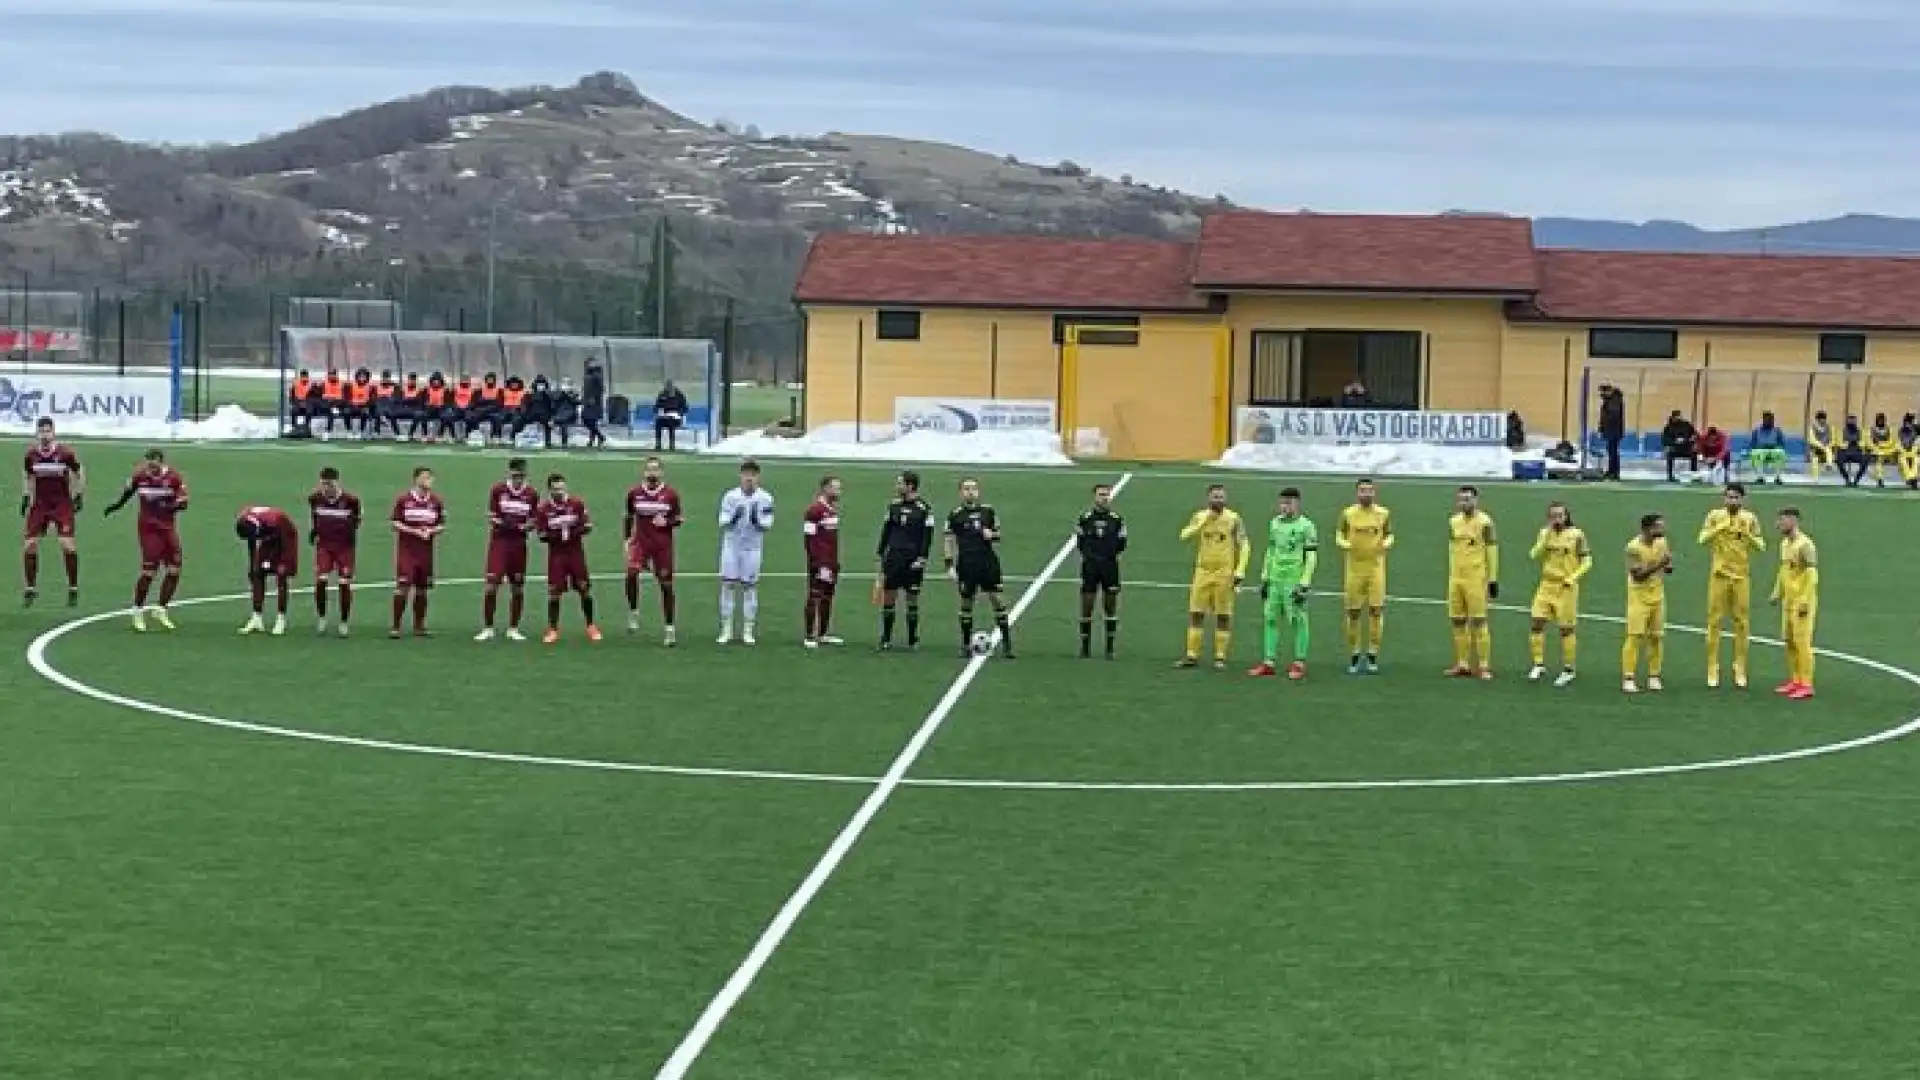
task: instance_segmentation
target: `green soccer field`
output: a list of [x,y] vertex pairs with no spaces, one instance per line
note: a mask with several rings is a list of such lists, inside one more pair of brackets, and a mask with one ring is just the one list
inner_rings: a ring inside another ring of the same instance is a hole
[[[1121,470],[990,470],[983,481],[1003,518],[1021,658],[966,667],[945,584],[929,589],[925,649],[877,656],[865,575],[842,591],[843,650],[801,650],[798,516],[821,472],[846,478],[847,569],[863,572],[892,476],[885,467],[768,462],[765,480],[780,501],[756,649],[715,646],[715,502],[733,477],[729,464],[676,458],[670,475],[687,499],[679,649],[662,649],[651,587],[642,636],[625,635],[617,520],[634,458],[555,457],[602,523],[591,549],[608,640],[589,645],[572,610],[560,645],[476,643],[485,494],[502,457],[387,447],[177,448],[194,500],[183,521],[188,562],[176,633],[133,635],[122,617],[134,572],[131,520],[99,518],[139,449],[89,443],[83,604],[62,608],[58,556],[46,557],[41,606],[0,610],[0,1076],[28,1078],[599,1078],[655,1076],[683,1044],[694,1076],[734,1080],[814,1078],[1620,1078],[1884,1078],[1913,1075],[1920,950],[1910,911],[1920,887],[1920,747],[1892,736],[1920,710],[1912,605],[1920,562],[1896,555],[1915,507],[1902,494],[1795,492],[1824,559],[1818,699],[1788,704],[1767,691],[1785,672],[1779,648],[1757,643],[1753,691],[1706,690],[1700,623],[1706,558],[1692,543],[1711,490],[1493,486],[1485,501],[1504,531],[1505,602],[1525,605],[1533,582],[1524,553],[1551,497],[1567,498],[1598,550],[1581,636],[1583,678],[1564,691],[1525,682],[1525,616],[1510,607],[1495,618],[1496,682],[1452,682],[1440,594],[1448,484],[1384,481],[1397,529],[1382,675],[1347,677],[1335,599],[1316,598],[1313,668],[1305,684],[1245,679],[1260,636],[1250,593],[1229,671],[1177,671],[1188,555],[1175,534],[1203,494],[1202,474],[1138,470],[1117,500],[1133,534],[1118,661],[1076,659],[1074,561],[1056,558],[1091,484]],[[316,639],[304,588],[289,638],[240,638],[242,563],[230,522],[246,503],[299,508],[321,464],[337,463],[371,509],[354,638]],[[391,541],[379,519],[416,460],[435,466],[452,513],[429,641],[385,639]],[[1629,699],[1617,692],[1623,544],[1648,509],[1669,513],[1676,546],[1666,693]],[[1280,480],[1230,475],[1235,502],[1260,531]],[[1348,483],[1309,481],[1306,507],[1329,535]],[[1771,635],[1771,552],[1760,559],[1757,629]],[[927,488],[944,512],[959,471],[926,468]],[[1771,488],[1754,500],[1765,521],[1784,498]]]

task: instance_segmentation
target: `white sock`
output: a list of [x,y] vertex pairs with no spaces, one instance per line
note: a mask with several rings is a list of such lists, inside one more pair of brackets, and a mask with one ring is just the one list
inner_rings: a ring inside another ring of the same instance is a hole
[[733,617],[735,593],[735,583],[723,581],[720,586],[719,605],[721,626],[725,627],[731,625]]
[[756,623],[758,607],[757,584],[747,583],[740,586],[744,594],[744,621],[750,625]]

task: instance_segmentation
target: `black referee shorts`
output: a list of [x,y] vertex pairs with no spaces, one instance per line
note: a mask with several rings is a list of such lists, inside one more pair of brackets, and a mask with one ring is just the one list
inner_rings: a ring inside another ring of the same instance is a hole
[[1001,591],[1003,582],[1002,570],[997,559],[975,561],[962,559],[956,563],[955,578],[960,597],[968,600],[980,592],[997,593]]
[[1115,593],[1121,590],[1121,577],[1119,563],[1113,560],[1083,560],[1080,570],[1080,590],[1083,595],[1098,593]]
[[882,569],[882,589],[889,591],[905,591],[916,594],[921,589],[924,581],[924,567],[916,568],[912,558],[890,557],[883,560]]

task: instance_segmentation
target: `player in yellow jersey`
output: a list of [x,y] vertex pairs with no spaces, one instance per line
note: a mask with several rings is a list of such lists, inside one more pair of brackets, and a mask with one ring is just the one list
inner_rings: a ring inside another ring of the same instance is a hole
[[1789,506],[1779,512],[1776,522],[1781,538],[1779,570],[1770,601],[1782,608],[1782,636],[1788,664],[1788,680],[1775,691],[1795,701],[1813,697],[1814,650],[1813,639],[1817,613],[1819,576],[1814,541],[1802,530],[1799,510]]
[[1580,581],[1594,565],[1586,536],[1573,522],[1568,506],[1554,501],[1548,506],[1547,525],[1541,529],[1528,557],[1540,565],[1540,580],[1532,602],[1529,644],[1531,661],[1528,679],[1536,682],[1545,676],[1546,629],[1550,622],[1558,626],[1561,647],[1562,671],[1554,682],[1555,687],[1566,687],[1576,679],[1577,629]]
[[1887,469],[1890,465],[1897,469],[1900,463],[1901,446],[1895,432],[1890,424],[1886,414],[1882,412],[1875,415],[1867,436],[1866,450],[1872,462],[1871,471],[1877,487],[1884,488]]
[[1454,663],[1446,672],[1451,677],[1469,677],[1477,673],[1482,680],[1492,680],[1491,637],[1488,621],[1489,602],[1498,598],[1499,567],[1497,538],[1492,518],[1480,509],[1478,488],[1468,484],[1457,489],[1455,512],[1449,517],[1449,580],[1447,588],[1447,605],[1452,628]]
[[[1350,655],[1349,674],[1376,674],[1384,623],[1387,552],[1393,545],[1389,510],[1378,504],[1376,484],[1368,478],[1356,482],[1355,503],[1344,509],[1337,525],[1335,543],[1345,554],[1344,579],[1344,602],[1346,637]],[[1363,638],[1363,612],[1367,619]]]
[[1655,513],[1641,517],[1639,532],[1625,547],[1627,570],[1625,640],[1622,650],[1622,691],[1632,694],[1639,690],[1636,680],[1640,652],[1644,646],[1647,660],[1646,688],[1650,691],[1661,691],[1664,648],[1665,578],[1672,573],[1673,561],[1663,518]]
[[1180,533],[1180,539],[1196,543],[1195,565],[1190,590],[1189,617],[1183,656],[1176,666],[1194,668],[1199,662],[1208,615],[1214,618],[1214,668],[1224,670],[1231,646],[1234,606],[1238,587],[1244,579],[1250,556],[1250,546],[1241,516],[1227,506],[1226,486],[1215,484],[1207,489],[1207,506],[1196,512]]
[[1732,683],[1739,688],[1746,688],[1751,622],[1751,555],[1766,548],[1761,526],[1753,512],[1745,507],[1746,490],[1739,482],[1725,487],[1722,506],[1708,512],[1697,542],[1709,549],[1711,559],[1706,627],[1706,642],[1708,658],[1707,686],[1718,687],[1720,678],[1720,649],[1723,623],[1729,623],[1733,639],[1732,658]]

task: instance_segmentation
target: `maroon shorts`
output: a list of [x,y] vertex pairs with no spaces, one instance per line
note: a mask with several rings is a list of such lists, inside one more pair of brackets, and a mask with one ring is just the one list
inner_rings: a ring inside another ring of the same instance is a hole
[[526,578],[528,562],[528,548],[525,540],[494,537],[489,542],[486,554],[485,575],[487,584],[509,583],[515,585],[523,584]]
[[591,579],[584,552],[550,552],[548,557],[547,580],[549,591],[557,594],[572,590],[583,591],[590,587]]
[[424,556],[399,549],[396,553],[395,570],[395,580],[397,587],[429,589],[433,586],[434,567],[431,555]]
[[317,546],[315,552],[315,570],[316,578],[322,578],[335,573],[342,581],[349,581],[354,577],[355,557],[355,550],[350,547],[341,548],[323,544]]
[[176,529],[156,530],[139,530],[138,537],[142,571],[151,571],[163,566],[178,567],[182,565],[182,554],[179,535]]
[[255,554],[257,562],[249,571],[257,572],[280,578],[290,578],[298,575],[298,549],[296,545],[286,544],[262,545]]
[[39,538],[51,529],[60,537],[73,537],[75,527],[75,513],[71,504],[46,506],[36,503],[29,508],[24,535],[29,538]]
[[662,582],[671,582],[674,572],[674,553],[671,545],[629,545],[628,551],[627,570],[631,573],[651,572],[655,579]]
[[831,565],[810,564],[807,573],[808,589],[812,594],[830,596],[834,594],[840,575],[839,567]]

